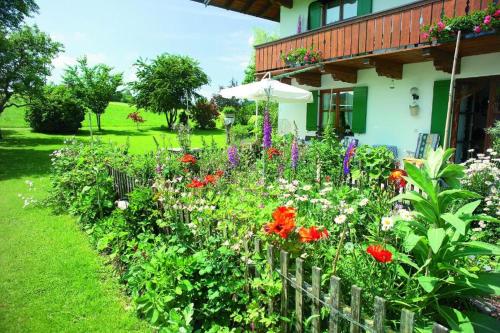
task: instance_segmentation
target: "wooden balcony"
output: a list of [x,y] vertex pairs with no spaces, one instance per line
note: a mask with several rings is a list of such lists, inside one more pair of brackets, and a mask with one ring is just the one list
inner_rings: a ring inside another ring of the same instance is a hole
[[[442,13],[447,17],[466,15],[467,0],[424,0],[386,11],[355,18],[264,44],[256,46],[256,70],[258,77],[269,71],[275,75],[297,70],[297,68],[287,68],[280,55],[300,47],[312,47],[322,53],[327,72],[333,75],[335,79],[348,82],[356,82],[357,69],[376,67],[378,73],[395,79],[402,79],[402,64],[433,60],[437,69],[448,71],[452,68],[446,64],[452,57],[454,43],[446,44],[429,43],[422,38],[421,27],[439,21]],[[464,41],[460,56],[500,51],[500,36],[495,35],[487,37],[471,39]],[[469,11],[485,9],[492,0],[469,0]],[[301,77],[305,84],[318,86],[318,77],[310,80],[311,74],[320,70],[312,68],[311,72],[302,73],[296,77]],[[484,40],[479,44],[475,39]],[[325,66],[320,72],[325,72]]]

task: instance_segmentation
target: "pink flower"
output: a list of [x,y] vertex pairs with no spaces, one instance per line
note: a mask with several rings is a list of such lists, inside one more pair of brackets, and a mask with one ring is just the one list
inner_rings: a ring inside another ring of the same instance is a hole
[[484,19],[484,24],[489,25],[491,23],[492,17],[491,15],[487,15]]
[[500,9],[498,9],[498,11],[497,9],[493,15],[493,17],[497,18],[500,17]]
[[473,30],[475,33],[480,33],[481,31],[481,27],[479,26],[475,26]]
[[437,28],[439,32],[445,29],[446,26],[445,25],[442,21],[439,21],[437,24]]
[[425,40],[429,39],[430,36],[429,33],[422,33],[421,38]]
[[309,61],[309,57],[307,55],[304,57],[304,61],[307,61],[305,62]]

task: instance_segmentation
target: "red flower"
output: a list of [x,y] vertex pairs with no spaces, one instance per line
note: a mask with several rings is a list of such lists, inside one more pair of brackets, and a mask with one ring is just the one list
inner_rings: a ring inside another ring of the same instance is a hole
[[407,172],[405,170],[399,169],[395,169],[393,170],[392,170],[390,175],[388,179],[390,181],[389,182],[393,183],[396,187],[403,188],[406,186],[407,182],[404,178],[404,177],[408,176]]
[[183,163],[187,163],[194,164],[198,161],[197,160],[193,155],[189,154],[186,154],[179,160]]
[[323,238],[327,238],[329,236],[328,231],[324,229],[320,231],[314,226],[313,226],[309,228],[306,228],[303,227],[298,231],[299,235],[299,241],[303,243],[307,243],[315,241],[317,241]]
[[278,234],[281,238],[286,239],[290,233],[295,227],[295,209],[292,207],[280,206],[272,213],[273,221],[269,223],[264,226],[264,231],[269,234]]
[[326,176],[325,179],[326,182],[330,182],[331,181],[331,177],[330,176]]
[[500,9],[498,9],[498,11],[497,9],[493,15],[495,18],[500,17]]
[[268,159],[270,160],[275,156],[280,156],[281,154],[281,152],[277,149],[272,147],[267,150]]
[[392,261],[392,253],[381,246],[379,245],[372,245],[367,248],[367,253],[371,255],[373,258],[379,262],[384,263],[388,263]]
[[200,181],[196,179],[192,179],[191,183],[187,184],[187,187],[190,188],[203,188],[205,185],[205,183]]
[[217,181],[218,177],[213,175],[208,174],[208,175],[205,176],[204,181],[205,184],[215,184]]
[[224,171],[222,170],[217,170],[215,173],[216,176],[221,177],[224,175]]

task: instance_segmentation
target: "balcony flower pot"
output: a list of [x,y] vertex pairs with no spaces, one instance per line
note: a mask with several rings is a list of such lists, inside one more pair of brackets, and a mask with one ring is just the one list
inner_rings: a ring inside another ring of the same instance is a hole
[[492,35],[499,33],[495,30],[497,29],[490,29],[492,30],[482,31],[478,33],[472,32],[471,32],[464,35],[464,38],[467,39],[480,37]]

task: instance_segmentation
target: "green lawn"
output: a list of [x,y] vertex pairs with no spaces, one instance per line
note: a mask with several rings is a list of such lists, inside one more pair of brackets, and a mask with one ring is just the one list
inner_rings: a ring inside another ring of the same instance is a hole
[[[42,199],[49,189],[50,159],[49,154],[63,144],[64,140],[70,136],[33,133],[24,123],[24,109],[10,108],[0,115],[0,125],[4,138],[0,143],[0,317],[0,332],[145,332],[150,330],[146,324],[135,317],[126,298],[104,257],[100,257],[90,245],[87,237],[79,228],[75,218],[66,215],[55,216],[46,208],[34,206],[23,207],[23,199],[17,195]],[[165,146],[177,146],[176,135],[159,127],[165,123],[164,117],[144,112],[146,122],[139,132],[126,116],[132,109],[125,104],[112,103],[102,119],[104,131],[97,134],[103,140],[123,144],[129,140],[131,152],[146,152],[155,149],[154,137]],[[209,142],[213,136],[218,143],[224,143],[224,133],[220,130],[195,131],[192,140],[194,146],[200,146],[202,136]],[[89,129],[84,127],[78,134],[78,138],[89,139]],[[27,180],[34,182],[34,189],[29,191]]]
[[[162,145],[169,147],[179,147],[175,131],[169,131],[165,129],[166,121],[164,116],[148,112],[142,111],[141,114],[146,121],[137,129],[136,125],[126,116],[137,109],[126,104],[112,102],[102,117],[102,131],[97,133],[95,125],[95,114],[92,118],[93,122],[94,134],[99,137],[105,142],[109,141],[118,144],[124,144],[128,142],[132,153],[148,152],[157,148],[153,136]],[[56,137],[61,138],[65,136],[58,136],[35,133],[32,133],[30,129],[24,120],[24,108],[21,109],[13,107],[6,110],[0,115],[0,128],[5,138],[10,136],[13,141],[18,137],[29,138],[32,140],[52,141]],[[193,130],[192,141],[193,148],[202,146],[202,136],[208,144],[213,139],[220,145],[225,145],[225,135],[224,130],[218,129],[211,130]],[[84,127],[78,132],[77,137],[85,139],[90,136],[88,117],[83,123]]]

